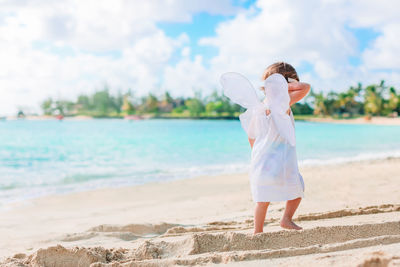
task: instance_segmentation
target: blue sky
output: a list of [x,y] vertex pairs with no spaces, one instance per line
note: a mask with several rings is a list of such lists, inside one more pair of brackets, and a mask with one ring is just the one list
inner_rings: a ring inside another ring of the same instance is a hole
[[377,32],[371,27],[369,28],[349,28],[349,29],[354,35],[357,39],[358,43],[357,49],[358,51],[358,55],[350,57],[349,58],[349,63],[354,66],[357,66],[361,64],[361,55],[362,53],[380,34]]
[[34,3],[6,1],[0,7],[0,57],[0,79],[1,85],[0,114],[14,114],[20,108],[37,113],[41,101],[47,97],[73,99],[82,93],[91,93],[108,83],[112,92],[123,91],[132,88],[137,96],[153,93],[158,94],[168,91],[174,96],[188,96],[199,90],[205,95],[220,89],[219,76],[225,71],[235,71],[243,73],[254,83],[258,83],[264,68],[275,61],[286,61],[295,66],[301,79],[310,83],[315,91],[343,90],[358,83],[377,83],[384,78],[389,85],[400,87],[400,45],[400,20],[397,12],[400,8],[400,2],[393,0],[311,1],[279,0],[190,0],[167,1],[163,0],[133,1],[118,0],[111,2],[104,0],[96,1],[96,5],[88,1],[67,0],[62,2],[39,0]]
[[[200,38],[215,36],[216,27],[223,22],[234,18],[234,15],[216,15],[205,12],[200,12],[193,15],[191,21],[187,22],[161,22],[157,23],[158,27],[164,31],[169,36],[175,38],[181,34],[184,33],[188,34],[190,38],[190,45],[192,60],[194,56],[199,54],[203,56],[206,64],[212,58],[218,54],[218,48],[210,46],[199,45]],[[231,0],[233,6],[239,7],[244,9],[255,8],[256,0]],[[179,60],[179,56],[177,55],[171,59],[170,64],[176,64]]]
[[[216,56],[218,52],[217,48],[203,45],[199,45],[199,40],[204,37],[215,36],[215,30],[218,24],[230,18],[231,16],[216,15],[212,15],[205,12],[201,12],[193,15],[192,21],[188,22],[161,22],[157,24],[159,28],[163,30],[165,34],[173,38],[177,37],[183,33],[186,33],[190,38],[190,42],[189,46],[192,52],[192,60],[194,55],[199,54],[203,55],[206,60]],[[179,60],[179,56],[176,55],[175,57],[171,58],[170,64],[176,64]]]
[[[194,56],[199,54],[203,56],[206,63],[218,54],[218,49],[212,46],[200,45],[199,42],[200,38],[215,36],[216,27],[223,22],[231,19],[235,16],[214,15],[204,12],[199,12],[201,13],[194,14],[190,22],[161,22],[157,24],[159,28],[163,30],[168,36],[175,38],[184,32],[190,36],[190,45],[192,60]],[[363,27],[357,28],[347,27],[347,30],[351,32],[357,40],[357,53],[353,56],[349,56],[348,60],[350,65],[357,66],[361,65],[361,58],[362,52],[381,34],[371,27]],[[256,8],[255,4],[257,0],[253,0],[249,1],[233,1],[234,5],[239,6],[245,9]],[[303,72],[312,72],[313,68],[312,64],[304,62],[297,67],[297,70]],[[170,64],[176,64],[179,60],[179,55],[176,55],[170,59]]]

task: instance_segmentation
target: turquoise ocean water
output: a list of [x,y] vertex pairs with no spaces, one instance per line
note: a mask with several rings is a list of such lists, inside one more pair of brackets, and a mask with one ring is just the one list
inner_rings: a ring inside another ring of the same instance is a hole
[[[211,174],[243,172],[247,171],[250,158],[250,148],[245,134],[238,121],[198,120],[151,120],[135,121],[113,120],[65,121],[21,121],[0,121],[0,208],[5,204],[50,194],[56,194],[100,188],[133,185],[156,181],[165,181]],[[388,126],[333,124],[302,122],[296,122],[297,152],[300,164],[328,164],[337,162],[396,156],[400,156],[400,126]]]

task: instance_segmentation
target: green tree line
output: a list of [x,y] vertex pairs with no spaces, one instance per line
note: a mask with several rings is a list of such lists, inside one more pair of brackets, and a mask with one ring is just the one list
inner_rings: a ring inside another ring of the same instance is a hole
[[[74,101],[46,99],[41,105],[44,115],[57,115],[70,116],[83,115],[97,117],[121,117],[129,115],[149,115],[159,117],[237,117],[244,109],[233,103],[220,92],[214,91],[211,95],[204,97],[198,92],[192,97],[181,97],[173,98],[168,91],[159,96],[150,93],[146,96],[138,97],[130,90],[125,93],[111,94],[108,86],[90,95],[81,95]],[[292,106],[293,114],[298,115],[310,115],[344,117],[351,117],[365,115],[375,116],[373,115],[388,116],[400,113],[400,96],[393,87],[389,87],[382,81],[377,85],[373,84],[364,87],[360,84],[343,92],[316,93],[312,90],[304,100]]]
[[372,84],[365,87],[360,83],[355,87],[352,86],[346,91],[338,93],[332,91],[325,94],[321,92],[319,93],[311,92],[308,97],[311,99],[313,108],[313,114],[317,115],[343,117],[351,117],[363,115],[374,116],[397,116],[400,111],[400,97],[395,88],[386,86],[383,80],[378,84]]

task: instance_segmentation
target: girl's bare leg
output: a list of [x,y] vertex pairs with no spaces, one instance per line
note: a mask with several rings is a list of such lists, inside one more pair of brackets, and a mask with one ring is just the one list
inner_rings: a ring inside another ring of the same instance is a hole
[[299,205],[301,201],[301,198],[297,198],[292,200],[287,201],[284,215],[280,223],[280,226],[284,228],[289,229],[301,230],[302,228],[294,223],[292,220],[292,218]]
[[256,204],[254,218],[254,234],[260,233],[264,232],[263,231],[264,222],[268,206],[269,206],[269,202],[257,202]]

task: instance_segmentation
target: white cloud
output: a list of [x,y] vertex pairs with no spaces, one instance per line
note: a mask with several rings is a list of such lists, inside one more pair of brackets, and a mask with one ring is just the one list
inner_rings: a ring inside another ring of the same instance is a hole
[[[18,26],[25,25],[18,30],[25,28],[24,32],[27,40],[39,39],[49,41],[59,42],[60,44],[72,46],[79,49],[97,50],[118,49],[130,45],[137,40],[157,30],[155,23],[164,21],[173,22],[189,22],[193,14],[204,11],[213,14],[233,15],[237,9],[232,6],[229,0],[214,1],[210,0],[152,0],[148,1],[134,0],[120,0],[111,2],[107,0],[70,0],[68,1],[26,1],[24,5],[19,5],[10,0],[8,5],[3,5],[2,10],[6,13],[15,13],[14,20]],[[32,33],[27,35],[28,31]]]
[[165,68],[165,78],[160,90],[167,90],[172,91],[173,95],[190,96],[197,92],[202,92],[204,96],[211,91],[216,88],[216,81],[218,81],[218,73],[214,73],[204,66],[203,60],[202,56],[198,55],[192,60],[188,57],[186,57],[180,61],[177,65],[173,67],[169,66]]
[[93,0],[43,1],[1,1],[0,6],[0,114],[15,114],[17,106],[38,108],[38,104],[47,97],[74,98],[80,93],[86,93],[94,90],[107,82],[114,90],[132,88],[139,95],[158,88],[162,79],[164,70],[173,54],[189,42],[189,38],[185,33],[175,38],[168,37],[157,26],[157,22],[163,21],[178,22],[190,21],[193,15],[198,12],[205,12],[216,14],[232,15],[238,10],[227,0],[217,1],[205,0],[188,1],[184,0],[120,1]]
[[251,11],[237,16],[234,20],[223,23],[217,28],[217,37],[203,39],[201,43],[217,46],[220,54],[212,60],[212,64],[216,71],[223,71],[228,65],[230,70],[237,70],[245,73],[254,79],[260,77],[265,67],[274,62],[283,60],[299,67],[304,61],[313,65],[317,76],[315,80],[322,86],[330,84],[323,82],[339,77],[346,69],[338,66],[348,66],[348,57],[354,55],[357,51],[355,47],[357,41],[345,27],[345,19],[336,16],[335,11],[343,8],[331,2],[309,1],[288,1],[266,0],[256,2],[260,12]]
[[[396,0],[356,0],[350,1],[340,0],[306,1],[284,0],[260,0],[247,11],[233,7],[230,0],[171,0],[127,1],[88,0],[50,1],[42,0],[22,1],[1,1],[0,9],[0,114],[15,113],[17,105],[34,107],[47,96],[72,98],[81,93],[91,92],[106,82],[115,90],[131,88],[139,95],[152,91],[159,92],[167,89],[174,95],[191,95],[194,90],[204,90],[203,96],[219,86],[219,74],[228,71],[242,72],[254,82],[258,81],[265,67],[275,61],[285,60],[300,69],[306,64],[311,65],[313,70],[300,72],[300,78],[309,81],[316,90],[343,89],[360,81],[367,83],[386,79],[389,84],[400,83],[399,38],[400,20],[397,13],[400,9],[400,3]],[[190,32],[174,38],[168,36],[157,26],[158,22],[190,22],[193,14],[204,11],[211,14],[234,15],[232,19],[220,23],[216,29],[216,35],[201,39],[198,44],[212,46],[218,49],[217,55],[210,59],[200,55],[194,55],[190,48]],[[359,51],[357,40],[352,32],[351,27],[371,28],[380,35],[363,51]],[[353,66],[348,63],[351,56],[361,56],[361,66]],[[172,57],[179,57],[176,63],[170,64]]]
[[[216,46],[219,50],[219,54],[211,60],[211,71],[220,73],[232,70],[241,72],[255,81],[259,79],[265,67],[274,62],[283,60],[299,67],[306,63],[312,65],[313,71],[306,73],[300,73],[300,78],[307,78],[316,90],[341,90],[360,81],[365,83],[376,82],[383,78],[392,84],[400,82],[399,75],[399,37],[400,21],[398,14],[400,3],[394,0],[374,1],[319,1],[259,0],[256,5],[257,9],[251,9],[238,15],[232,20],[221,23],[216,30],[217,36],[202,39],[200,44]],[[358,42],[350,27],[363,27],[371,28],[381,34],[361,55],[361,65],[356,67],[349,64],[349,57],[360,56]],[[393,69],[394,73],[376,72],[379,68]]]
[[372,45],[363,54],[363,60],[366,66],[370,69],[392,69],[396,71],[400,71],[400,44],[400,22],[398,23],[388,24],[383,27],[383,34],[376,39]]

